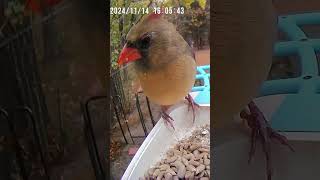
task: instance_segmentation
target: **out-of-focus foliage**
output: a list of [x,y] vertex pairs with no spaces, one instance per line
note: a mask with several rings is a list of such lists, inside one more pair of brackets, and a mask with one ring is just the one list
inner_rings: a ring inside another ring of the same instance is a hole
[[[120,41],[121,37],[120,36],[119,25],[119,21],[120,15],[118,14],[111,14],[110,17],[110,26],[111,24],[110,33],[110,42],[111,50],[110,48],[111,56],[111,65],[114,69],[116,66],[116,61],[118,56],[120,52]],[[121,7],[123,3],[122,0],[112,0],[111,3],[111,7]]]
[[24,1],[18,0],[9,0],[4,10],[4,14],[5,16],[13,26],[20,25],[22,25],[24,22],[24,16],[26,15],[24,9],[25,11],[25,6]]
[[206,0],[198,0],[199,4],[201,7],[201,8],[205,9],[206,4]]
[[193,2],[198,1],[199,4],[202,9],[205,9],[206,1],[207,0],[164,0],[162,4],[163,6],[167,7],[171,7],[179,5],[182,6],[187,7],[185,8],[190,9],[192,3],[195,3]]
[[[173,16],[173,15],[168,16],[168,20],[174,23],[177,27],[177,29],[181,35],[185,38],[185,40],[192,44],[196,43],[194,44],[199,48],[201,48],[203,44],[204,39],[209,35],[204,33],[208,33],[209,25],[209,9],[206,8],[206,1],[194,0],[191,1],[187,0],[185,1],[183,0],[179,3],[185,5],[179,5],[186,8],[185,13],[183,14],[177,14]],[[201,41],[200,43],[200,39],[202,39]]]

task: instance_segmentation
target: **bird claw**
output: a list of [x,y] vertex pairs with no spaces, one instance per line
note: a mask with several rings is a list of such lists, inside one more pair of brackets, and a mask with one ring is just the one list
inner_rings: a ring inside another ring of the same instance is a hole
[[255,153],[257,137],[259,136],[260,139],[262,144],[263,150],[265,154],[266,158],[266,164],[267,174],[268,180],[271,180],[272,174],[271,160],[270,139],[275,140],[286,146],[292,151],[294,151],[294,149],[290,145],[286,137],[280,134],[271,128],[269,124],[266,120],[263,114],[258,108],[255,104],[254,102],[250,102],[248,106],[250,110],[250,114],[248,114],[245,110],[241,111],[240,116],[241,118],[246,120],[248,125],[251,129],[251,145],[249,155],[248,163],[250,163]]
[[199,109],[200,105],[196,103],[190,94],[188,94],[185,98],[188,102],[188,113],[190,110],[190,106],[193,112],[193,123],[195,120],[195,107],[198,107]]
[[161,115],[161,116],[163,119],[166,125],[170,124],[170,126],[174,129],[175,129],[173,125],[172,121],[174,121],[174,120],[171,116],[166,113],[166,111],[162,110]]

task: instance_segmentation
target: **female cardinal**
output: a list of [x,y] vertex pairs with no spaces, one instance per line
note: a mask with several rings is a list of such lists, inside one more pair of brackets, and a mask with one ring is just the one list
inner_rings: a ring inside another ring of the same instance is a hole
[[134,62],[134,67],[143,90],[144,94],[156,103],[162,106],[162,118],[173,127],[172,122],[173,119],[166,113],[168,107],[175,104],[180,101],[185,97],[191,106],[193,111],[193,121],[195,118],[194,108],[196,104],[188,93],[189,93],[195,82],[196,68],[195,60],[191,48],[183,38],[176,30],[173,24],[164,19],[161,14],[152,14],[145,16],[135,25],[129,31],[126,38],[126,43],[119,57],[118,62],[119,66],[125,63]]

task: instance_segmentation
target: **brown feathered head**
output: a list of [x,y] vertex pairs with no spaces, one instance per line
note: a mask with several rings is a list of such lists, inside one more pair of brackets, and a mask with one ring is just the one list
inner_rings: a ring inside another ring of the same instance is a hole
[[138,66],[144,69],[156,68],[168,63],[178,58],[175,57],[182,53],[191,55],[191,48],[177,31],[174,25],[163,18],[161,14],[151,14],[145,16],[135,25],[131,28],[127,35],[126,39],[126,43],[120,55],[118,60],[118,64],[121,65],[131,62],[135,62]]

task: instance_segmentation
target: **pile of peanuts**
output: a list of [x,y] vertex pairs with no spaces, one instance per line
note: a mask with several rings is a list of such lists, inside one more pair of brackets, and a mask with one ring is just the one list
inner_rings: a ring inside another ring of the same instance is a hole
[[166,153],[166,157],[156,164],[154,167],[150,168],[140,180],[171,180],[186,179],[193,180],[191,179],[209,180],[210,174],[210,144],[201,143],[200,139],[204,137],[208,138],[211,135],[207,134],[201,135],[201,132],[203,132],[203,128],[202,130],[195,131],[191,137],[185,140],[181,141]]

